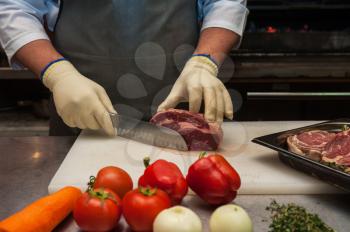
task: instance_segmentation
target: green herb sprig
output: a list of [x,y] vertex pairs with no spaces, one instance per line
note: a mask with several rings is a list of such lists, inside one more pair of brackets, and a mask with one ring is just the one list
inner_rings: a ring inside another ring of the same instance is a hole
[[269,232],[335,232],[335,230],[330,227],[321,220],[317,214],[312,214],[307,212],[305,208],[292,203],[286,205],[282,204],[282,205],[278,204],[274,199],[270,204],[266,209],[266,210],[270,211],[271,215],[272,222],[269,227]]
[[325,165],[334,169],[335,169],[348,173],[350,172],[350,170],[348,166],[338,164],[334,162],[327,162],[322,160],[319,162]]
[[343,125],[342,127],[342,131],[345,131],[350,129],[348,125]]

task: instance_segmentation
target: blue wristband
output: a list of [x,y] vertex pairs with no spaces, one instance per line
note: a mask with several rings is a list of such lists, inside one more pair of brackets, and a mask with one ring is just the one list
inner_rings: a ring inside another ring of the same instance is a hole
[[49,67],[55,63],[65,60],[67,59],[63,58],[60,58],[58,59],[57,59],[48,63],[42,71],[41,70],[40,78],[41,82],[43,80],[43,76],[46,71]]
[[218,63],[209,55],[211,54],[193,54],[192,57],[199,56],[205,57],[212,61],[218,68]]

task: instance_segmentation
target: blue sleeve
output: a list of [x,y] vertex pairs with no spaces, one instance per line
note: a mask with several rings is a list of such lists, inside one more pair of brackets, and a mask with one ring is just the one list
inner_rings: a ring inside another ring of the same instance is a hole
[[199,20],[203,22],[202,26],[202,30],[211,27],[219,27],[231,30],[241,36],[243,33],[248,13],[250,13],[246,7],[246,0],[198,0],[197,5],[198,12],[198,16]]
[[35,40],[42,39],[49,39],[43,26],[44,18],[54,7],[53,6],[58,5],[58,2],[54,0],[0,0],[0,42],[1,46],[5,51],[8,57],[10,64],[15,68],[20,68],[23,66],[13,59],[12,59],[15,53],[24,45]]

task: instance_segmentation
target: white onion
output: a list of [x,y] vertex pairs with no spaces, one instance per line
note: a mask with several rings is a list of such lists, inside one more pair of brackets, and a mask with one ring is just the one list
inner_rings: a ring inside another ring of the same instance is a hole
[[200,219],[197,214],[196,214],[191,210],[185,207],[181,206],[175,206],[164,210],[158,214],[153,224],[153,231],[156,232],[202,232],[202,225]]
[[209,223],[211,232],[253,232],[253,227],[252,222],[249,216],[245,210],[239,206],[232,204],[227,204],[216,209],[211,216]]

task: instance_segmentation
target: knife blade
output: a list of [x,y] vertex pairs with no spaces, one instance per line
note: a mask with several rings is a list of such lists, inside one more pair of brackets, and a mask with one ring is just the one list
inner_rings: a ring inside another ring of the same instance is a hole
[[109,113],[114,127],[116,129],[117,135],[126,138],[150,145],[161,147],[174,149],[178,150],[187,151],[188,149],[187,145],[185,141],[181,135],[177,132],[171,129],[146,122],[130,117],[122,115],[115,113]]

